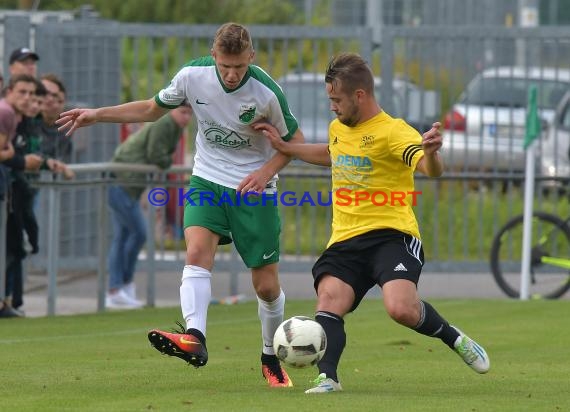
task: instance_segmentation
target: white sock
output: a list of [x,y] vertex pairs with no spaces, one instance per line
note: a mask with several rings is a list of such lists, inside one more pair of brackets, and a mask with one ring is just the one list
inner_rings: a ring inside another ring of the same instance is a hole
[[285,296],[283,291],[281,290],[278,298],[272,302],[267,302],[257,297],[258,303],[258,313],[261,325],[263,344],[262,353],[269,355],[274,355],[275,353],[273,347],[273,338],[278,326],[283,322],[285,301]]
[[201,267],[190,265],[186,265],[183,270],[182,281],[180,288],[180,298],[182,314],[185,321],[187,329],[193,328],[198,330],[206,336],[206,328],[207,312],[211,297],[211,272]]

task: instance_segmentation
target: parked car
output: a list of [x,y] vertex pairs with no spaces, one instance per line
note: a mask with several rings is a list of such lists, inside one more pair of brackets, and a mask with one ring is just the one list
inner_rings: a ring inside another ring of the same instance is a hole
[[[442,155],[448,168],[460,171],[522,172],[525,166],[524,139],[529,85],[536,84],[538,93],[537,105],[543,124],[543,136],[548,135],[553,123],[557,107],[563,96],[570,88],[570,70],[564,69],[537,67],[526,68],[520,67],[499,67],[485,70],[477,75],[470,83],[444,118]],[[537,165],[538,170],[549,170],[553,165],[556,154],[543,147]],[[556,141],[558,137],[553,135],[552,140]]]
[[[552,124],[543,135],[543,138],[539,145],[538,155],[540,159],[540,171],[542,176],[547,177],[568,178],[570,181],[570,89],[561,100],[557,108]],[[558,181],[558,186],[565,185],[562,181]]]
[[[289,74],[277,80],[282,87],[289,103],[292,113],[296,116],[303,131],[307,142],[328,143],[328,125],[335,116],[330,109],[330,102],[326,93],[323,73],[302,72]],[[381,106],[390,107],[389,115],[402,118],[421,132],[428,130],[433,122],[438,116],[437,111],[439,107],[437,93],[430,91],[425,91],[413,83],[400,79],[395,79],[393,83],[393,92],[389,104],[380,92],[381,79],[375,76],[375,95]],[[423,106],[421,102],[421,98],[425,98]]]

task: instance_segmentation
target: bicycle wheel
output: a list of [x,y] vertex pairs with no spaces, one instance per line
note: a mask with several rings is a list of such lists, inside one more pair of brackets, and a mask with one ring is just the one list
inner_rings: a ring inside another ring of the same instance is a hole
[[[542,258],[549,257],[557,257],[570,261],[570,229],[566,223],[557,216],[542,212],[534,212],[532,222],[531,259],[529,294],[531,298],[544,298],[553,299],[562,296],[570,287],[570,270],[545,263]],[[520,288],[522,268],[523,215],[512,218],[495,236],[492,245],[490,257],[491,270],[497,284],[509,297],[516,298],[520,297]]]

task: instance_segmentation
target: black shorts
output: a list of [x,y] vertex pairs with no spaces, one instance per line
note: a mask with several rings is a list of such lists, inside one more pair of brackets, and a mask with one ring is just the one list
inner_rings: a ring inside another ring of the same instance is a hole
[[421,241],[413,236],[393,229],[383,229],[369,232],[344,241],[335,243],[328,248],[324,252],[314,265],[312,270],[315,290],[318,290],[318,284],[322,275],[329,274],[343,281],[353,288],[355,295],[355,299],[351,311],[355,310],[368,291],[376,285],[382,286],[388,281],[398,279],[408,279],[417,285],[424,262],[424,255]]

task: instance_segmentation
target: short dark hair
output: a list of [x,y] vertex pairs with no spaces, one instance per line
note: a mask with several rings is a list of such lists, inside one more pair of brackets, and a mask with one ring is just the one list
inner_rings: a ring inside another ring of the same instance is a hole
[[343,53],[331,58],[325,74],[325,82],[331,84],[333,88],[340,87],[340,90],[346,93],[351,93],[358,89],[362,89],[373,96],[374,90],[374,77],[366,61],[359,55],[355,53]]
[[47,90],[46,88],[40,80],[36,78],[35,80],[36,86],[36,93],[35,91],[36,96],[46,96],[47,94]]
[[58,86],[58,87],[63,94],[66,94],[66,90],[62,80],[56,75],[52,73],[48,73],[41,76],[41,80],[45,80],[50,81]]
[[213,47],[219,49],[219,51],[225,54],[236,55],[240,54],[249,49],[249,50],[253,51],[253,47],[251,37],[246,27],[237,23],[230,22],[219,27],[215,35],[213,43]]
[[36,79],[34,76],[27,74],[20,74],[10,77],[10,79],[7,88],[11,90],[14,88],[17,83],[22,82],[28,83],[32,83],[36,86]]

